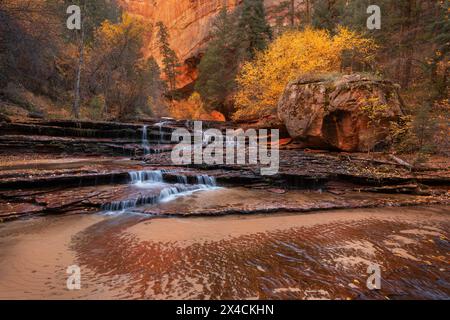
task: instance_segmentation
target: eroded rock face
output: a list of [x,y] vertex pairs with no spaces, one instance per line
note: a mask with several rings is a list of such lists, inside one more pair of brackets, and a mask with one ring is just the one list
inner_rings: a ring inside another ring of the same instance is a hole
[[[155,24],[161,20],[167,27],[171,36],[170,43],[183,65],[181,68],[181,74],[177,80],[177,85],[179,89],[187,86],[197,79],[197,70],[196,68],[205,49],[213,20],[217,15],[224,4],[231,10],[234,10],[243,0],[119,0],[123,7],[130,13],[142,16],[149,21]],[[154,37],[147,47],[146,53],[155,57],[160,64],[161,61],[156,34],[158,30],[154,30]],[[269,20],[274,20],[270,17],[273,16],[272,11],[285,0],[264,0]],[[296,0],[297,7],[301,5],[301,1]]]
[[391,121],[395,121],[403,114],[401,100],[396,86],[388,81],[374,80],[358,74],[354,74],[333,79],[302,77],[288,84],[278,104],[278,116],[284,122],[291,137],[302,143],[304,147],[319,148],[347,151],[366,151],[384,147],[388,142],[389,126]]

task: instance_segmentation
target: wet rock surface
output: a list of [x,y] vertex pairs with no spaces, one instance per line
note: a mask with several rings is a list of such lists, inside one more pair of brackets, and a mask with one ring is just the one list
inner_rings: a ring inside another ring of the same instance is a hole
[[[152,194],[150,189],[130,191],[130,173],[137,171],[147,172],[162,170],[166,187],[173,186],[179,193],[197,183],[198,177],[203,175],[214,178],[218,186],[230,188],[243,187],[255,190],[278,190],[269,205],[230,206],[227,210],[218,207],[192,212],[196,214],[214,214],[276,212],[280,210],[304,211],[331,208],[351,208],[396,205],[400,206],[428,203],[449,204],[450,173],[447,159],[433,162],[434,166],[417,169],[404,166],[395,162],[386,154],[316,152],[300,149],[298,145],[289,141],[281,144],[279,172],[271,177],[260,175],[261,165],[187,165],[177,166],[172,164],[171,151],[174,145],[170,140],[170,133],[177,128],[193,129],[193,122],[167,120],[145,124],[131,124],[36,120],[32,123],[15,125],[17,132],[1,131],[0,138],[5,144],[1,145],[0,188],[1,217],[3,221],[36,214],[55,214],[100,211],[105,204],[124,200],[144,204],[160,194]],[[300,200],[306,195],[309,201],[286,204],[289,190],[298,190],[297,194]],[[129,138],[106,138],[108,132],[118,130],[117,135],[125,129],[133,132]],[[217,128],[223,132],[233,124],[206,122],[204,128]],[[56,128],[67,136],[54,136]],[[178,215],[189,214],[180,207]],[[257,128],[260,123],[246,125]],[[367,194],[367,200],[357,194]],[[134,156],[124,156],[124,152]],[[153,213],[151,207],[148,212]]]
[[[432,167],[412,168],[395,162],[390,155],[381,153],[338,153],[300,149],[298,144],[286,138],[281,145],[279,173],[272,176],[261,176],[261,165],[173,165],[170,156],[174,145],[170,140],[170,133],[177,128],[194,129],[191,122],[171,121],[148,121],[144,124],[125,124],[38,120],[6,127],[1,123],[0,140],[0,222],[0,250],[0,298],[50,298],[219,299],[370,299],[449,298],[448,258],[450,173],[447,158],[434,159]],[[365,285],[369,263],[380,264],[383,278],[382,291],[369,291]],[[81,291],[69,291],[66,286],[68,265],[80,265],[83,276]],[[224,131],[234,124],[210,122],[203,125]],[[246,124],[258,128],[260,123]]]

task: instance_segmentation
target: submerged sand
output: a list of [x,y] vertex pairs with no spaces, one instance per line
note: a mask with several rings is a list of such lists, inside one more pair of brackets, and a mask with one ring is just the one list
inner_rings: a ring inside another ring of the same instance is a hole
[[[298,299],[437,299],[450,299],[449,250],[450,210],[446,207],[358,209],[320,212],[309,214],[242,215],[219,217],[153,218],[146,215],[120,214],[69,215],[57,217],[42,217],[11,222],[0,226],[0,299],[56,299],[71,298],[98,299],[178,299],[273,299],[277,298]],[[372,291],[366,287],[367,267],[371,264],[379,265],[382,272],[382,290]],[[81,290],[67,290],[67,266],[78,265],[81,269]]]

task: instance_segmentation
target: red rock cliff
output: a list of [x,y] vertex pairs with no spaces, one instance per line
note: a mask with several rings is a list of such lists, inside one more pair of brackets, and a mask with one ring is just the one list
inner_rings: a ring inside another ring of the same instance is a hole
[[[214,18],[219,12],[223,4],[226,4],[229,9],[233,9],[243,1],[241,0],[121,0],[124,8],[130,13],[142,16],[154,23],[161,21],[168,27],[171,38],[170,42],[172,47],[176,52],[181,62],[183,62],[183,73],[178,80],[178,87],[183,87],[193,82],[197,76],[196,66],[208,40],[208,36],[211,24]],[[156,40],[156,29],[155,35],[147,48],[148,55],[153,55],[160,63],[160,56]],[[265,4],[269,13],[275,7],[285,0],[265,0]]]

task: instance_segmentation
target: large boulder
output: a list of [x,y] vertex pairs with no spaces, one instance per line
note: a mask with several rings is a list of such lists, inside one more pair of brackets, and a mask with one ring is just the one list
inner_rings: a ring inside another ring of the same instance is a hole
[[395,121],[403,114],[401,99],[398,93],[398,87],[389,81],[378,80],[358,74],[340,76],[302,77],[288,84],[278,104],[278,116],[284,122],[290,135],[305,147],[347,151],[364,151],[380,149],[388,144],[387,138],[391,121]]

